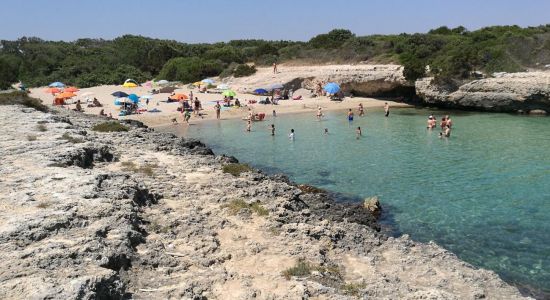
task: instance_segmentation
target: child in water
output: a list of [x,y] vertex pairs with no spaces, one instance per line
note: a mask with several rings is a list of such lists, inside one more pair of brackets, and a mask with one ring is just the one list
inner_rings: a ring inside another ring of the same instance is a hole
[[271,124],[271,135],[274,136],[275,134],[275,125],[273,124]]
[[324,135],[328,135],[329,133],[328,128],[325,128],[324,131]]
[[356,139],[358,139],[362,136],[362,132],[360,127],[357,127],[356,132]]
[[294,129],[292,129],[290,130],[289,139],[293,141],[295,140],[295,136]]
[[249,132],[251,131],[251,120],[247,120],[246,131]]

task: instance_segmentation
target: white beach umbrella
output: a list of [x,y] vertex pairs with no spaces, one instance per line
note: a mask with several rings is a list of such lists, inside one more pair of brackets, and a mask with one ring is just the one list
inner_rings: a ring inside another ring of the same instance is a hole
[[230,89],[230,86],[226,84],[221,84],[217,86],[217,88],[223,90]]

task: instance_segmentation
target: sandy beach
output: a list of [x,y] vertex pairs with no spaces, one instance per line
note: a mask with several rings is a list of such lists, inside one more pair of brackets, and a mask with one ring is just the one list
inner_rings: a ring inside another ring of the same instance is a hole
[[[326,111],[335,110],[342,110],[352,108],[356,110],[360,102],[366,109],[383,107],[385,102],[389,103],[391,107],[410,107],[407,104],[371,98],[356,97],[352,98],[347,97],[342,101],[332,101],[326,96],[313,98],[308,95],[303,95],[303,100],[280,100],[277,105],[247,104],[249,99],[258,101],[267,97],[241,93],[236,88],[238,100],[245,106],[239,108],[235,107],[227,108],[223,106],[220,119],[242,118],[246,116],[250,107],[255,113],[265,113],[267,118],[271,117],[273,109],[278,114],[300,113],[311,111],[314,115],[319,105]],[[88,107],[84,104],[82,105],[86,114],[98,115],[102,108],[107,115],[112,114],[114,118],[139,120],[152,127],[171,124],[174,117],[180,124],[184,123],[182,114],[176,110],[181,104],[176,102],[166,103],[169,93],[155,94],[146,107],[149,110],[156,108],[161,111],[156,113],[148,112],[127,116],[119,117],[119,106],[114,105],[114,98],[111,93],[118,91],[122,91],[128,94],[134,93],[140,96],[151,94],[151,88],[143,87],[130,88],[114,85],[105,85],[80,90],[77,95],[91,93],[91,96],[77,96],[68,102],[74,102],[79,99],[85,104],[87,98],[96,98],[102,103],[103,107]],[[212,120],[216,117],[214,108],[215,102],[223,100],[222,94],[208,93],[197,93],[196,89],[192,90],[186,87],[179,87],[174,93],[187,95],[193,90],[194,97],[198,97],[203,107],[202,117],[192,115],[190,123]],[[30,95],[40,99],[46,104],[52,104],[54,97],[45,92],[46,87],[31,89]],[[64,105],[69,109],[74,109],[76,104]]]

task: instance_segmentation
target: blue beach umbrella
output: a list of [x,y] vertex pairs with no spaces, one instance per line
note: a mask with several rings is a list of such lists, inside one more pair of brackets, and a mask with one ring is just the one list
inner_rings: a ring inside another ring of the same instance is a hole
[[49,87],[53,87],[62,88],[66,85],[60,82],[54,82],[50,84]]
[[201,82],[208,84],[213,84],[214,82],[214,80],[210,79],[203,79]]
[[324,89],[327,93],[331,94],[335,94],[340,91],[340,86],[337,84],[333,82],[329,82],[331,83],[327,83],[324,87]]
[[131,94],[126,97],[131,100],[134,103],[138,103],[139,101],[139,97],[135,94]]
[[260,88],[253,91],[255,94],[264,95],[262,94],[266,94],[269,92],[266,89]]

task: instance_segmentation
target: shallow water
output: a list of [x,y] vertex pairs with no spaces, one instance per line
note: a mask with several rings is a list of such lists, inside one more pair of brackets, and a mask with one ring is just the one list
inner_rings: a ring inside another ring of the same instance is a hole
[[[356,117],[351,124],[346,120],[345,112],[329,112],[322,122],[317,121],[313,114],[279,116],[273,122],[277,131],[275,137],[270,136],[269,126],[272,121],[254,123],[252,133],[244,133],[245,122],[240,120],[227,120],[191,126],[186,135],[202,139],[219,154],[226,153],[268,172],[284,172],[295,182],[312,184],[357,199],[377,195],[388,213],[382,221],[396,234],[406,233],[418,241],[433,240],[473,265],[494,270],[505,280],[546,293],[550,292],[550,117],[526,117],[503,114],[453,112],[454,128],[450,139],[438,139],[438,131],[427,131],[425,125],[429,110],[407,109],[394,109],[389,118],[384,118],[381,111],[369,111],[364,118]],[[292,127],[297,131],[294,143],[286,137]],[[361,126],[364,136],[357,141],[355,134],[356,126]],[[323,135],[323,128],[329,128],[329,135]],[[445,112],[435,112],[439,117]]]

